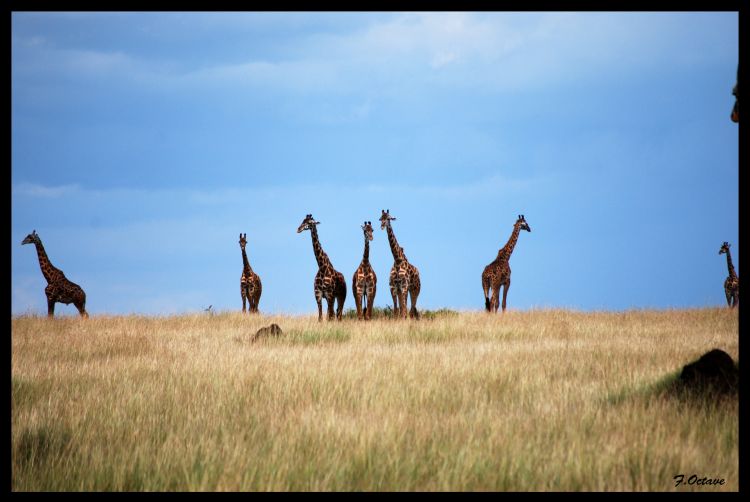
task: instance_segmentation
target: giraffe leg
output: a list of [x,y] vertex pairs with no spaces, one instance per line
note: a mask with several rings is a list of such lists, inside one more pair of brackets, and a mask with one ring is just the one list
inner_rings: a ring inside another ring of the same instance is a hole
[[409,312],[409,316],[410,318],[419,319],[419,314],[416,308],[416,296],[412,293],[410,294],[411,298],[411,308]]
[[246,297],[247,295],[244,286],[241,286],[242,309],[242,312],[245,313],[246,311]]
[[400,315],[402,319],[407,319],[407,299],[408,291],[404,289],[399,292],[399,301]]
[[371,319],[374,306],[374,300],[376,292],[376,287],[374,284],[371,289],[368,293],[367,298],[366,319],[369,320]]
[[320,291],[316,290],[315,292],[315,296],[318,309],[319,317],[319,322],[322,322],[322,295]]
[[417,299],[419,294],[419,290],[420,289],[416,288],[410,291],[411,303],[411,308],[409,312],[409,317],[412,318],[419,319],[419,315],[416,307]]
[[504,313],[506,309],[506,301],[508,290],[510,286],[510,279],[508,279],[508,280],[505,284],[503,291],[502,310]]
[[345,297],[341,296],[340,295],[337,299],[336,319],[340,321],[343,319],[343,310],[345,301]]
[[326,297],[327,305],[327,312],[328,312],[327,316],[328,320],[332,320],[335,316],[334,311],[334,300],[333,296],[329,297]]
[[89,316],[85,309],[85,300],[82,302],[78,302],[74,303],[74,304],[78,310],[80,315],[84,318],[88,318]]
[[393,314],[394,318],[398,316],[399,315],[398,308],[398,293],[397,295],[396,290],[397,289],[392,286],[391,287],[391,298],[393,298]]
[[357,318],[358,320],[362,320],[363,316],[362,307],[362,300],[363,300],[361,292],[357,287],[354,292],[354,297],[357,314]]
[[484,291],[484,309],[488,312],[490,312],[490,299],[489,294],[490,286],[489,282],[484,280],[484,278],[482,278],[482,291]]
[[727,288],[725,288],[725,294],[727,303],[731,308],[732,300],[732,295],[731,291]]
[[258,314],[259,310],[259,301],[261,296],[261,292],[260,287],[259,285],[253,296],[254,301],[253,302],[253,312]]
[[47,304],[48,302],[48,317],[53,317],[54,315],[55,304],[55,300],[48,297]]

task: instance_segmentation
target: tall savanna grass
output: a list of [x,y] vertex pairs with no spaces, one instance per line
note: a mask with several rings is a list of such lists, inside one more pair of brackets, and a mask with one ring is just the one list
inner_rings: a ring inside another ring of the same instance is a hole
[[[18,491],[61,490],[220,490],[476,490],[733,491],[738,489],[738,405],[736,397],[681,400],[651,391],[657,383],[675,377],[683,365],[716,346],[738,358],[738,319],[736,310],[711,309],[582,313],[563,310],[507,311],[503,316],[477,312],[424,316],[420,321],[383,319],[318,323],[317,316],[271,316],[224,313],[165,317],[107,316],[46,318],[30,316],[12,317],[12,489]],[[674,485],[677,474],[725,480],[723,485]],[[251,344],[251,334],[274,322],[285,334]]]

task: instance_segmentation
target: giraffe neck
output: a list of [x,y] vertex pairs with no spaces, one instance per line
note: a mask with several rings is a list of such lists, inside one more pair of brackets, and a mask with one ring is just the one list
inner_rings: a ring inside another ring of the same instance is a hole
[[326,264],[330,265],[330,261],[327,255],[323,250],[318,237],[316,226],[312,225],[310,230],[312,239],[312,243],[314,252],[318,266],[321,268]]
[[41,270],[48,284],[51,283],[59,271],[51,263],[40,240],[37,240],[35,243]]
[[386,229],[390,246],[394,260],[397,262],[405,258],[404,257],[400,250],[400,247],[397,241],[394,233],[391,226],[390,221],[388,221]]
[[365,242],[364,244],[363,263],[369,263],[369,240],[367,236],[367,234],[365,234],[364,238]]
[[499,250],[497,258],[499,260],[508,260],[513,251],[515,246],[517,242],[520,231],[520,225],[516,223],[514,227],[513,231],[509,239],[504,247]]
[[242,249],[243,267],[245,271],[252,271],[252,269],[249,263],[249,261],[247,257],[246,251],[243,247]]
[[727,261],[728,271],[730,278],[735,279],[737,276],[734,268],[729,250],[727,250]]

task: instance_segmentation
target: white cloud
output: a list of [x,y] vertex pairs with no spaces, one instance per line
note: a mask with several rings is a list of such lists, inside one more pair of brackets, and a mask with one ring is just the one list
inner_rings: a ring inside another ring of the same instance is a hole
[[430,64],[434,68],[440,68],[454,61],[459,57],[453,52],[442,52],[435,54]]
[[25,196],[37,198],[58,198],[80,192],[81,189],[79,185],[73,184],[54,186],[47,186],[30,183],[20,183],[12,187],[12,194],[16,196]]
[[[477,13],[440,12],[436,13],[404,13],[375,18],[371,23],[353,30],[331,30],[311,24],[312,32],[294,31],[300,41],[276,59],[255,57],[240,61],[223,61],[218,53],[215,64],[190,67],[190,55],[179,53],[156,60],[142,54],[86,49],[56,49],[39,35],[18,43],[23,50],[14,51],[13,71],[58,72],[83,78],[110,76],[163,90],[178,88],[204,89],[208,86],[230,87],[239,92],[254,92],[259,88],[292,92],[340,92],[359,93],[365,90],[398,93],[407,85],[421,89],[425,84],[507,90],[528,86],[543,87],[580,78],[597,79],[658,65],[689,64],[733,57],[725,48],[738,38],[736,33],[714,33],[709,30],[717,23],[702,23],[701,13]],[[237,22],[221,16],[206,16],[204,29],[196,29],[199,18],[192,16],[190,25],[201,37],[220,32],[223,24]],[[283,17],[251,17],[246,20],[257,25],[277,22],[284,26]],[[695,33],[695,28],[705,25],[704,32]],[[303,24],[303,19],[296,15],[295,22]]]

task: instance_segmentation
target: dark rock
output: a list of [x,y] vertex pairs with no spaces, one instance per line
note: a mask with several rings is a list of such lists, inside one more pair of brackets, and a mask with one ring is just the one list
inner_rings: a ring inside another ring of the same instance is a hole
[[253,343],[261,337],[266,336],[278,336],[284,333],[279,326],[274,323],[269,326],[261,328],[255,333],[251,339]]
[[693,390],[700,391],[709,389],[720,392],[731,392],[737,390],[739,382],[739,371],[732,358],[725,352],[719,349],[714,349],[702,355],[698,360],[684,366],[680,375],[679,380],[685,390]]

